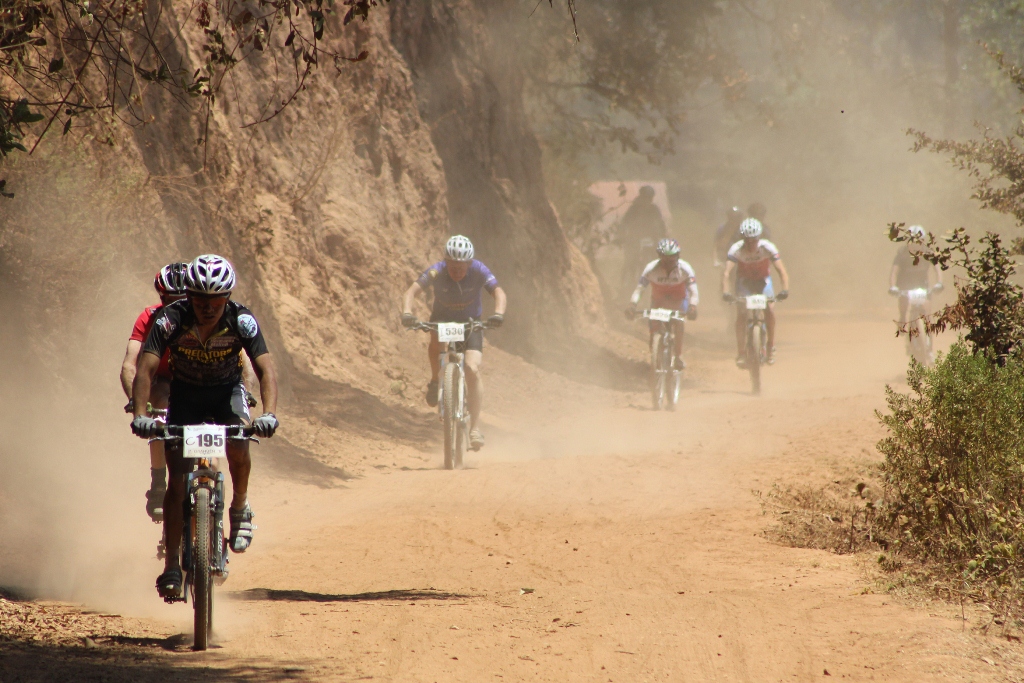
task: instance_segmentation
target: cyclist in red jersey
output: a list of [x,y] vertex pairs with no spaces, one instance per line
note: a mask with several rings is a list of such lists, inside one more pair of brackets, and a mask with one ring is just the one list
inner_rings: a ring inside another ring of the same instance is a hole
[[[189,264],[180,262],[169,264],[162,268],[155,277],[154,286],[162,301],[159,305],[147,307],[137,318],[130,337],[121,369],[120,380],[128,402],[125,411],[131,413],[134,409],[134,399],[132,393],[132,386],[136,373],[138,356],[160,308],[185,297],[184,273]],[[153,521],[159,523],[163,517],[163,502],[166,491],[166,465],[162,440],[149,443],[151,468],[151,484],[147,495],[146,511]],[[168,363],[169,354],[165,353],[160,360],[155,381],[151,385],[148,401],[154,409],[167,409],[171,375]]]

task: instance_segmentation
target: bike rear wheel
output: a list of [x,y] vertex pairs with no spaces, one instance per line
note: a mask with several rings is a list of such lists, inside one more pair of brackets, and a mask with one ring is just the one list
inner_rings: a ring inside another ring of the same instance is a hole
[[448,363],[445,367],[443,390],[444,410],[444,419],[443,423],[444,435],[444,468],[449,470],[454,469],[456,462],[456,454],[459,448],[459,438],[460,423],[458,417],[458,399],[457,392],[459,388],[460,376],[458,363]]
[[195,524],[195,539],[192,556],[193,560],[192,570],[194,585],[194,651],[207,650],[212,618],[212,589],[210,557],[211,553],[211,517],[210,490],[202,486],[196,490],[195,507],[192,514]]
[[664,359],[666,349],[665,334],[659,333],[652,338],[651,353],[652,381],[652,406],[654,410],[661,410],[665,402],[667,375]]
[[750,375],[752,392],[755,396],[761,394],[761,372],[762,350],[764,343],[762,336],[762,328],[756,321],[749,326],[748,336],[746,362]]

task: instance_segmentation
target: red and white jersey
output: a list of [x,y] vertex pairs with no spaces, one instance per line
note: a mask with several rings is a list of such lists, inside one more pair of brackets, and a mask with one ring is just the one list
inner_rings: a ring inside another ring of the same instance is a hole
[[744,248],[744,241],[738,241],[728,250],[727,259],[737,264],[737,274],[739,278],[752,280],[767,279],[770,275],[770,265],[781,258],[777,247],[767,239],[759,239],[756,248],[750,251]]
[[688,263],[680,259],[676,263],[675,267],[669,270],[660,265],[660,260],[654,260],[646,266],[639,280],[639,284],[644,287],[650,285],[652,290],[652,302],[681,302],[685,299],[689,298],[690,305],[697,305],[699,301],[695,272]]

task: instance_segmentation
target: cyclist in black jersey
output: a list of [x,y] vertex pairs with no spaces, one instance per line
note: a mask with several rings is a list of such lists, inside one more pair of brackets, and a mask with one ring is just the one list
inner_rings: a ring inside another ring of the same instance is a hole
[[[164,307],[158,313],[142,348],[133,385],[133,396],[147,396],[162,355],[168,351],[171,374],[168,425],[190,425],[210,422],[226,425],[248,423],[250,418],[242,378],[241,352],[249,357],[259,382],[264,414],[251,422],[258,436],[271,437],[279,426],[275,415],[277,396],[276,370],[261,331],[253,314],[244,306],[229,299],[237,278],[229,261],[215,255],[202,255],[189,264],[185,280],[187,298]],[[157,580],[157,589],[163,598],[180,596],[183,581],[178,552],[181,543],[186,470],[180,445],[167,448],[168,488],[164,503],[164,525],[167,552],[164,571]],[[227,453],[233,491],[230,513],[229,545],[234,552],[244,552],[251,542],[256,527],[252,524],[253,513],[246,497],[251,463],[247,441],[231,441]],[[140,437],[151,438],[161,432],[161,426],[146,413],[145,405],[136,405],[132,431]]]

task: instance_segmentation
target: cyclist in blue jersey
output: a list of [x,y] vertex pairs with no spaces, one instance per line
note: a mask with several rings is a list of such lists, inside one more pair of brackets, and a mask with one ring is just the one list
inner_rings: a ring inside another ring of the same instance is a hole
[[[447,240],[445,259],[431,266],[409,287],[403,298],[402,324],[406,327],[413,327],[419,322],[412,311],[417,294],[432,288],[435,295],[430,322],[467,322],[472,319],[480,319],[483,311],[482,291],[486,289],[495,299],[495,313],[488,318],[489,327],[498,327],[503,323],[507,302],[506,294],[486,265],[474,258],[474,246],[466,236],[456,235]],[[483,388],[480,371],[482,361],[483,333],[478,330],[469,336],[466,342],[465,362],[470,416],[470,447],[476,451],[484,445],[484,438],[478,427],[483,395]],[[426,390],[426,403],[432,407],[437,405],[441,344],[438,340],[436,332],[432,332],[428,349],[432,377]]]

